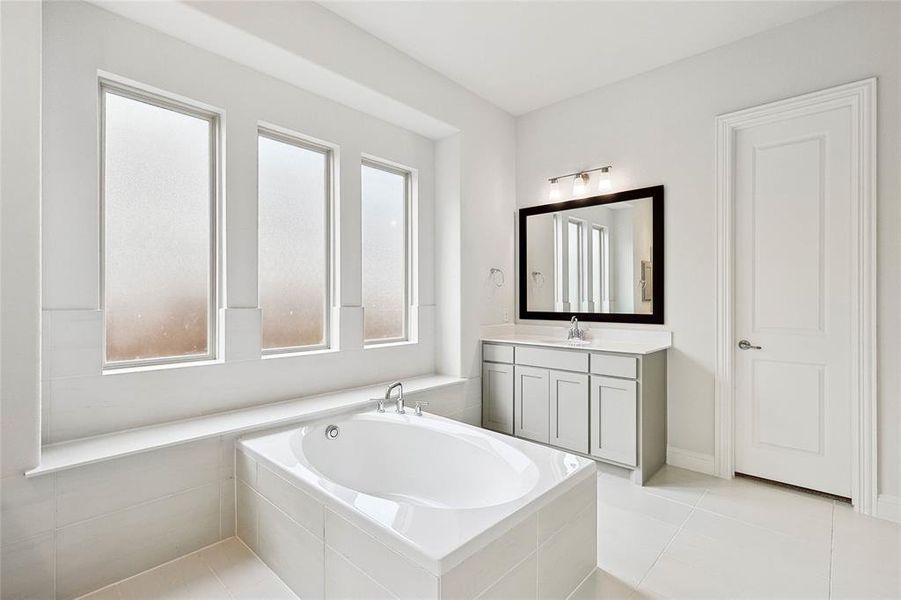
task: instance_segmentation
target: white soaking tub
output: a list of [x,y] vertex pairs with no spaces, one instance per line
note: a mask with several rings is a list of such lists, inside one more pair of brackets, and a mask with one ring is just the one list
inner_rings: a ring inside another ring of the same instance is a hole
[[243,439],[238,442],[238,534],[303,598],[385,597],[446,598],[474,597],[489,592],[493,585],[530,585],[536,589],[516,593],[524,597],[565,598],[596,564],[596,466],[591,460],[433,415],[396,414],[391,406],[385,414],[369,411],[335,416],[295,428]]

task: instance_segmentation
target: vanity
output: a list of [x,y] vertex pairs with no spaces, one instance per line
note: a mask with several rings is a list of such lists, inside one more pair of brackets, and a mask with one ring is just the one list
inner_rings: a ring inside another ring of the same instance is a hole
[[[666,351],[671,345],[671,334],[659,327],[664,324],[663,185],[523,208],[518,213],[519,319],[516,325],[485,328],[482,337],[482,424],[485,428],[631,469],[633,482],[643,484],[666,462]],[[655,328],[598,328],[586,333],[576,321],[655,325]],[[529,320],[573,321],[568,329],[544,324],[528,325]],[[580,173],[584,184],[591,180]]]
[[666,461],[666,350],[670,345],[666,331],[647,340],[598,340],[576,346],[563,341],[553,341],[534,334],[490,334],[482,337],[482,427],[566,450],[581,455],[631,469],[633,483],[644,484]]

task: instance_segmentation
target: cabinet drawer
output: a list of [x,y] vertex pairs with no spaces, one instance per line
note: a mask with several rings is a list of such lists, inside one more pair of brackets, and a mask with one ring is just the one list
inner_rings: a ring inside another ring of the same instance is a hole
[[635,357],[604,354],[591,354],[590,363],[590,372],[593,374],[625,378],[633,379],[637,379],[637,358]]
[[553,369],[584,372],[588,371],[588,353],[520,346],[516,346],[516,364],[526,365]]
[[510,363],[514,363],[514,350],[512,346],[507,346],[491,344],[483,344],[483,360],[491,362]]

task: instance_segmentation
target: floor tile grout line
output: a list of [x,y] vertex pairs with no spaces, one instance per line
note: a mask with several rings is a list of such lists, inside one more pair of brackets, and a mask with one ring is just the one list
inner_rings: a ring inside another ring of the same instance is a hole
[[[226,539],[235,539],[255,557],[263,565],[270,570],[277,579],[293,594],[299,598],[299,597],[289,585],[273,570],[269,566],[243,539],[236,535],[231,538]],[[323,540],[323,547],[325,544]],[[324,562],[323,564],[323,570],[324,568]]]
[[[595,564],[594,568],[588,573],[572,591],[566,598],[566,600],[571,600],[575,595],[581,588],[591,577],[595,576],[595,574],[600,568]],[[479,600],[479,598],[474,599]]]
[[704,492],[698,499],[693,502],[685,501],[670,497],[663,493],[656,491],[654,487],[647,486],[643,491],[647,494],[656,498],[669,501],[683,506],[687,506],[692,508],[696,508],[698,504],[710,489],[706,487]]
[[664,554],[669,549],[688,521],[697,509],[697,506],[707,494],[710,489],[706,489],[698,500],[697,504],[693,506],[691,510],[683,520],[677,529],[655,558],[653,562],[635,586],[636,591],[637,591]]
[[175,558],[151,567],[133,575],[126,577],[97,589],[78,596],[75,600],[78,600],[83,597],[94,593],[106,588],[114,586],[118,587],[122,583],[129,581],[147,573],[171,564],[193,555],[198,554],[212,547],[222,543],[227,540],[219,540],[213,543]]
[[815,544],[819,542],[794,534],[788,533],[784,531],[742,519],[738,517],[719,512],[706,508],[696,507],[697,510],[707,514],[739,523],[751,527],[755,529],[764,531],[807,544]]
[[215,568],[211,565],[201,556],[200,557],[203,562],[205,567],[211,572],[214,577],[220,584],[225,591],[231,599],[237,600],[237,596],[233,593],[231,589],[222,579],[217,572]]

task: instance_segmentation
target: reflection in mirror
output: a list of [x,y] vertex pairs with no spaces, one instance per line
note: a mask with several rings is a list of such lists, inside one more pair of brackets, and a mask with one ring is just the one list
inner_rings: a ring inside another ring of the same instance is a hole
[[[523,210],[521,232],[525,234],[520,250],[525,252],[520,293],[525,295],[523,318],[558,318],[549,314],[533,315],[528,313],[558,313],[564,317],[572,314],[621,315],[645,315],[638,321],[649,322],[654,313],[654,280],[655,200],[662,202],[662,187],[634,191],[648,193],[637,196],[629,192]],[[615,197],[624,197],[621,201],[613,201]]]

